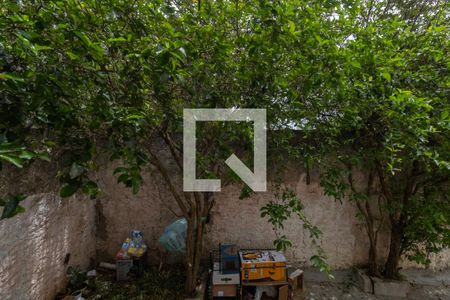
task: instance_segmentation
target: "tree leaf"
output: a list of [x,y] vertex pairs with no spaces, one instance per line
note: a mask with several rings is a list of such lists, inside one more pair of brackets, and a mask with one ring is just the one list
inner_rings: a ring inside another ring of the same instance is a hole
[[78,185],[74,184],[66,183],[60,190],[60,197],[65,198],[72,196],[78,189]]
[[387,81],[391,81],[391,76],[389,72],[383,71],[381,74],[381,76],[387,80]]
[[22,159],[17,156],[10,155],[4,154],[0,154],[0,158],[11,163],[15,165],[16,167],[21,168],[23,167],[23,163]]
[[29,160],[29,159],[33,158],[35,154],[34,153],[30,151],[25,150],[23,151],[19,154],[19,156],[20,158]]
[[72,162],[71,168],[69,173],[70,177],[70,179],[74,179],[78,177],[86,171],[85,167],[84,167],[80,165],[75,162],[73,164]]
[[46,152],[41,152],[40,154],[39,152],[37,156],[42,160],[50,162],[51,160],[51,159],[48,153]]
[[50,50],[54,49],[53,48],[48,46],[35,44],[34,46],[37,51]]
[[24,79],[11,74],[5,73],[0,73],[0,79],[7,79],[20,82],[24,82]]
[[25,211],[25,208],[19,205],[20,202],[24,200],[26,196],[22,194],[18,195],[9,197],[8,201],[2,201],[4,205],[3,204],[4,208],[1,216],[0,219],[10,218],[16,215]]
[[133,178],[131,184],[132,182],[132,186],[133,194],[137,194],[139,191],[141,183],[141,180],[138,178]]
[[77,37],[81,39],[80,40],[86,45],[84,46],[90,47],[92,45],[92,41],[89,38],[85,33],[78,31],[76,31],[74,32]]

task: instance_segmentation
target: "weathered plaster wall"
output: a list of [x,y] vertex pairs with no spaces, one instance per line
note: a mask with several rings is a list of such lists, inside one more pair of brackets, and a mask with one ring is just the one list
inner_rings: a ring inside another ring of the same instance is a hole
[[156,250],[158,240],[165,227],[172,220],[176,218],[177,207],[165,185],[157,175],[144,174],[144,183],[136,196],[132,194],[131,189],[117,183],[117,176],[113,175],[114,166],[110,165],[101,170],[96,175],[97,181],[102,191],[96,206],[97,210],[97,252],[99,260],[110,260],[114,258],[125,238],[129,236],[131,230],[136,229],[143,231],[145,241],[151,249]]
[[[305,206],[305,214],[312,223],[318,226],[323,233],[320,242],[321,246],[329,258],[329,262],[336,268],[342,268],[365,263],[367,255],[367,246],[363,224],[356,219],[354,207],[347,202],[339,203],[323,195],[318,183],[313,180],[309,186],[305,181],[305,174],[302,172],[301,176],[297,176],[290,185],[297,193]],[[247,200],[239,200],[240,189],[236,187],[228,187],[225,192],[219,196],[212,217],[212,224],[209,237],[212,241],[212,245],[217,245],[222,241],[236,242],[243,247],[249,248],[256,247],[273,247],[272,242],[275,236],[266,219],[260,217],[259,208],[274,197],[272,193],[257,194]],[[317,254],[317,250],[312,244],[307,231],[303,229],[302,222],[294,217],[286,222],[284,234],[293,241],[293,247],[288,250],[286,254],[291,263],[303,265],[309,265],[310,256]]]
[[[0,220],[0,299],[4,300],[53,299],[57,293],[65,288],[67,281],[66,272],[69,265],[74,266],[78,265],[84,268],[88,268],[91,260],[95,258],[95,202],[82,195],[78,195],[65,199],[61,199],[57,196],[59,185],[56,175],[57,165],[36,160],[27,168],[21,169],[5,166],[0,173],[0,195],[23,193],[29,196],[20,204],[26,208],[25,212],[9,219]],[[70,259],[65,259],[70,253]]]
[[[444,270],[450,268],[450,249],[446,249],[438,253],[431,254],[429,258],[431,262],[429,266],[429,269],[436,271]],[[401,263],[402,267],[406,269],[413,268],[424,268],[424,266],[423,265],[419,265],[415,263],[404,258]]]
[[[24,202],[27,211],[13,218],[0,221],[0,299],[52,299],[58,291],[63,289],[67,281],[65,273],[69,265],[79,265],[84,268],[88,268],[92,260],[112,260],[123,241],[132,229],[141,229],[150,250],[150,259],[156,262],[157,242],[165,227],[176,218],[179,212],[170,192],[158,172],[150,169],[144,175],[144,184],[137,195],[133,195],[129,189],[118,183],[113,173],[115,165],[107,161],[99,162],[101,168],[93,176],[98,182],[102,192],[98,200],[92,201],[81,195],[62,200],[57,195],[58,183],[53,172],[58,168],[48,164],[37,164],[26,171],[0,173],[0,194],[23,192],[30,196]],[[291,166],[284,177],[284,184],[295,190],[305,206],[305,215],[324,232],[320,242],[333,268],[342,268],[363,264],[367,261],[368,244],[363,223],[356,216],[355,207],[347,201],[340,203],[324,195],[318,183],[318,178],[312,173],[311,184],[306,184],[305,173],[299,166]],[[275,236],[267,220],[260,217],[259,208],[273,198],[273,191],[253,194],[249,199],[239,200],[240,186],[232,185],[224,188],[216,197],[216,204],[211,214],[205,238],[205,252],[223,242],[236,243],[243,247],[271,248]],[[308,235],[303,229],[300,221],[294,219],[287,221],[284,232],[293,242],[293,246],[286,254],[292,264],[309,265],[309,259],[315,252]],[[432,267],[438,269],[450,267],[450,250],[433,256]],[[388,235],[383,233],[380,237],[380,254],[386,254]],[[183,186],[178,177],[173,177],[179,187]],[[404,267],[415,267],[411,263],[405,262]],[[69,263],[63,263],[70,252]]]
[[[130,190],[117,183],[117,179],[113,174],[114,166],[109,165],[97,173],[97,178],[103,191],[98,204],[99,223],[97,227],[97,241],[98,259],[112,259],[131,229],[139,229],[143,231],[145,240],[152,251],[150,257],[155,262],[159,258],[155,255],[158,240],[165,227],[180,215],[176,204],[162,179],[155,170],[144,175],[144,184],[137,195],[133,195]],[[305,213],[312,223],[318,226],[323,233],[320,243],[328,258],[329,263],[335,268],[343,268],[366,264],[369,244],[366,235],[363,221],[356,217],[357,213],[355,206],[348,201],[338,202],[324,195],[317,177],[312,174],[311,183],[306,185],[306,172],[296,167],[286,172],[284,184],[295,190],[305,206]],[[272,242],[275,238],[275,234],[266,219],[260,217],[259,209],[273,197],[273,191],[253,194],[249,199],[239,200],[241,188],[237,185],[223,187],[221,192],[216,194],[216,202],[211,214],[205,237],[205,252],[221,243],[236,243],[245,248],[260,248],[273,247]],[[309,258],[316,253],[308,234],[303,228],[301,222],[294,218],[286,222],[285,233],[293,242],[293,247],[285,253],[292,264],[309,265]],[[432,269],[450,268],[450,250],[432,256]],[[382,228],[379,238],[379,250],[381,258],[387,255],[389,237],[387,228]],[[404,262],[404,267],[418,267],[410,262]]]
[[[93,202],[88,200],[84,197],[77,196],[63,200],[51,193],[32,195],[22,202],[27,211],[12,218],[0,221],[0,299],[4,300],[31,299],[54,299],[57,292],[63,290],[67,282],[66,272],[68,265],[78,265],[84,268],[88,267],[91,259],[95,254],[95,216]],[[66,261],[69,254],[70,258]]]
[[[113,174],[113,165],[99,171],[98,177],[103,193],[99,200],[99,214],[104,223],[97,225],[101,232],[97,237],[97,247],[99,256],[104,259],[112,259],[124,239],[132,229],[139,229],[144,232],[144,236],[150,248],[156,250],[158,239],[167,225],[177,217],[178,212],[176,204],[157,171],[144,176],[144,185],[137,195],[132,195],[130,190],[117,184]],[[321,246],[326,252],[333,267],[342,268],[362,264],[366,261],[368,244],[363,223],[356,218],[356,210],[351,204],[345,201],[341,204],[328,197],[324,196],[317,179],[313,176],[311,183],[306,185],[305,173],[298,169],[289,171],[286,175],[285,184],[296,191],[305,206],[305,213],[310,220],[322,230]],[[220,242],[236,243],[245,248],[262,248],[273,247],[272,242],[276,237],[267,219],[260,217],[259,209],[273,197],[273,191],[253,194],[249,199],[240,200],[240,185],[225,186],[216,197],[216,203],[212,211],[206,233],[205,250],[217,247]],[[285,233],[293,242],[293,247],[286,253],[291,262],[302,265],[308,265],[310,257],[316,253],[308,234],[303,228],[301,222],[294,218],[286,223]],[[386,252],[387,242],[386,236],[381,236],[380,241],[380,252]]]

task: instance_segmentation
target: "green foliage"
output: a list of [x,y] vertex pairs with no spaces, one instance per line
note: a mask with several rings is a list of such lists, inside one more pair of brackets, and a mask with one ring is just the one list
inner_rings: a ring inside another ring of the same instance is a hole
[[25,146],[22,146],[16,143],[6,142],[4,137],[2,140],[4,141],[0,143],[0,171],[2,167],[2,161],[10,163],[16,167],[22,168],[25,162],[34,158],[39,158],[48,162],[49,158],[46,152],[41,153],[37,153],[32,151],[27,150]]
[[322,175],[321,179],[320,184],[323,189],[325,194],[332,197],[337,200],[341,202],[345,197],[350,187],[346,179],[348,175],[348,170],[347,170],[341,166],[337,166],[332,163],[326,163],[326,167]]
[[409,259],[421,264],[430,265],[430,254],[438,252],[445,248],[450,247],[450,229],[448,225],[450,221],[449,198],[448,190],[434,187],[428,187],[424,194],[419,194],[411,199],[411,203],[407,206],[407,210],[406,214],[408,218],[406,225],[404,241],[404,253]]
[[[44,153],[57,153],[62,197],[68,197],[80,190],[94,198],[100,190],[90,176],[98,167],[95,162],[105,154],[120,165],[115,171],[119,182],[137,192],[144,183],[141,174],[150,163],[161,171],[179,165],[182,109],[205,107],[267,108],[269,160],[275,165],[287,164],[290,158],[303,157],[308,168],[318,164],[322,175],[322,186],[327,194],[341,200],[351,193],[350,199],[357,204],[369,201],[370,197],[353,186],[353,172],[357,169],[376,177],[370,186],[383,194],[383,201],[394,227],[400,225],[409,241],[402,250],[417,249],[408,244],[434,244],[421,238],[427,227],[431,237],[441,245],[447,244],[445,234],[433,234],[433,230],[448,226],[448,218],[436,217],[434,205],[448,211],[448,201],[426,191],[442,187],[447,194],[450,168],[449,47],[448,4],[421,5],[428,1],[364,1],[352,3],[333,1],[176,1],[113,0],[103,1],[0,1],[0,162],[20,167],[33,158],[49,159]],[[197,127],[198,176],[204,178],[234,178],[223,164],[224,158],[241,148],[243,159],[249,162],[252,136],[251,127],[231,122],[217,122]],[[299,216],[314,238],[318,235],[314,227],[303,217],[301,205],[290,196],[281,197],[262,210],[278,231],[289,216]],[[154,147],[162,143],[173,153],[170,162]],[[278,243],[282,249],[290,245],[281,234]],[[244,189],[241,198],[250,195]]]
[[317,254],[312,256],[310,260],[313,266],[318,267],[321,271],[326,272],[329,277],[333,278],[330,265],[327,264],[325,254],[319,243],[322,233],[319,228],[310,222],[304,213],[304,207],[300,200],[297,196],[294,191],[286,188],[283,189],[279,186],[277,186],[277,191],[275,194],[275,199],[270,201],[260,209],[262,218],[267,217],[270,224],[272,224],[274,231],[277,237],[273,243],[277,250],[281,251],[285,251],[290,247],[292,247],[292,243],[286,235],[282,234],[285,222],[289,220],[293,214],[303,223],[303,227],[309,234],[312,244],[317,250]]
[[66,198],[72,196],[78,189],[78,183],[76,182],[71,182],[63,185],[60,190],[60,195],[62,198]]
[[25,150],[25,147],[17,145],[10,143],[2,143],[0,146],[0,159],[1,159],[14,165],[19,168],[22,168],[24,160],[29,159],[31,159],[34,155],[34,153]]
[[335,278],[333,274],[332,275],[332,270],[330,266],[326,261],[326,257],[322,250],[320,249],[319,248],[320,251],[318,255],[313,255],[310,259],[312,265],[316,267],[322,272],[326,273],[330,279],[334,279]]
[[70,266],[67,271],[67,276],[69,281],[65,292],[72,295],[81,295],[87,299],[113,299],[117,300],[136,299],[178,299],[183,297],[183,285],[185,277],[179,270],[172,269],[159,271],[154,267],[145,271],[143,276],[131,282],[117,282],[114,278],[113,274],[98,272],[95,277],[89,277],[86,272],[82,271],[79,266]]
[[252,192],[251,188],[246,185],[245,184],[241,190],[241,192],[239,198],[240,199],[242,200],[247,198],[251,196]]
[[88,288],[94,288],[95,285],[93,277],[88,277],[86,272],[82,271],[82,269],[78,266],[69,266],[66,273],[69,280],[68,284],[68,288],[71,293],[80,292]]
[[[438,206],[441,210],[449,211],[450,205],[449,200],[428,191],[438,189],[447,195],[450,176],[450,133],[449,128],[450,62],[448,54],[450,30],[446,21],[448,6],[443,5],[423,6],[422,10],[414,11],[413,6],[407,7],[396,1],[381,1],[348,8],[334,9],[338,17],[333,21],[339,30],[334,36],[328,36],[326,41],[332,45],[340,45],[333,50],[321,52],[322,43],[316,52],[322,55],[322,61],[332,66],[324,74],[325,66],[318,64],[313,66],[314,90],[302,89],[303,109],[297,111],[297,123],[301,125],[302,133],[306,145],[300,144],[301,151],[318,165],[321,173],[321,183],[326,194],[340,200],[346,197],[356,205],[366,220],[375,243],[378,223],[374,225],[373,206],[380,206],[381,217],[387,213],[391,229],[400,232],[401,239],[390,247],[400,247],[399,252],[393,249],[392,253],[414,252],[409,257],[426,263],[420,254],[439,251],[443,247],[448,247],[448,235],[443,228],[448,228],[450,219],[436,215]],[[362,174],[366,174],[366,181],[362,185],[355,180]],[[332,33],[333,29],[328,28],[324,32]]]
[[26,196],[22,194],[21,194],[13,196],[9,196],[5,199],[0,199],[0,207],[3,207],[3,211],[0,220],[2,219],[14,217],[16,215],[25,211],[25,208],[18,204],[26,198]]

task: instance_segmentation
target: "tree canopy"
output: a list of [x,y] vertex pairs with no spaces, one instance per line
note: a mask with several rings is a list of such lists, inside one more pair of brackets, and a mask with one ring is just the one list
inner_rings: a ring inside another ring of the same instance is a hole
[[[319,167],[324,192],[338,199],[347,198],[354,202],[365,220],[371,247],[370,259],[372,272],[379,275],[380,268],[389,277],[395,277],[400,255],[405,254],[419,262],[427,263],[426,254],[449,245],[449,204],[448,193],[450,161],[449,153],[450,104],[448,4],[444,1],[165,1],[125,0],[13,1],[0,0],[0,163],[24,167],[33,159],[60,159],[61,197],[68,197],[80,190],[94,197],[100,192],[95,181],[89,178],[89,171],[97,169],[96,156],[106,155],[122,165],[115,169],[118,180],[137,193],[143,182],[141,174],[149,164],[157,169],[166,181],[183,215],[189,220],[188,240],[188,290],[192,290],[202,251],[201,242],[207,215],[215,202],[211,193],[182,193],[168,170],[167,162],[159,154],[154,141],[161,141],[171,154],[171,163],[182,171],[180,134],[184,108],[266,108],[269,133],[268,154],[274,162],[286,162],[288,158],[302,158],[307,168]],[[221,162],[238,145],[244,150],[251,150],[252,130],[248,124],[217,123],[199,126],[197,134],[199,174],[202,178],[236,178]],[[286,190],[262,213],[276,223],[287,217],[286,210],[302,211],[300,200]],[[391,252],[385,267],[379,268],[375,251],[378,228],[387,221],[391,229]],[[16,196],[0,203],[9,207],[2,217],[9,217],[21,211],[19,204],[23,196]],[[368,175],[364,189],[355,185],[353,174],[357,169]],[[318,230],[299,213],[314,237]],[[387,220],[374,219],[374,210],[379,208]],[[250,166],[253,162],[249,155],[246,160]]]

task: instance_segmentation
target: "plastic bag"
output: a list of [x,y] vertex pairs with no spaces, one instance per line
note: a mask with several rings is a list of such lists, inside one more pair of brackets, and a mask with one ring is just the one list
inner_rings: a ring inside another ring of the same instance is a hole
[[186,243],[187,221],[184,217],[180,219],[178,219],[166,227],[162,235],[159,240],[159,244],[166,249],[169,253],[177,253],[184,254],[186,250]]
[[132,232],[131,230],[131,235],[132,239],[128,238],[126,240],[122,245],[122,246],[119,252],[117,253],[116,258],[119,259],[128,259],[132,257],[141,257],[147,251],[147,247],[145,243],[143,241],[143,235],[141,231],[137,230],[133,230]]
[[143,235],[141,231],[137,230],[133,230],[131,233],[132,238],[131,242],[130,242],[127,250],[128,254],[134,257],[139,257],[143,255],[146,251],[147,250],[147,246],[143,242]]

